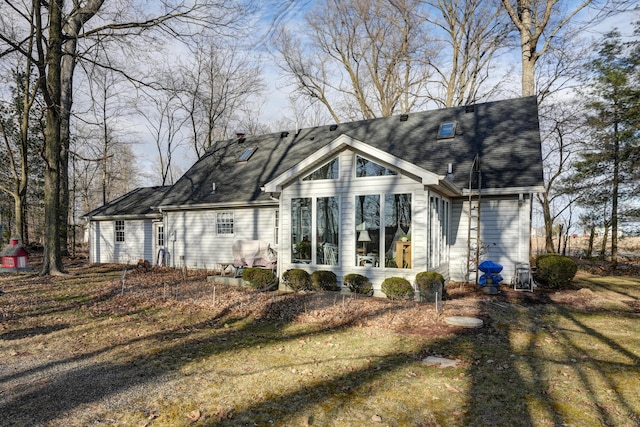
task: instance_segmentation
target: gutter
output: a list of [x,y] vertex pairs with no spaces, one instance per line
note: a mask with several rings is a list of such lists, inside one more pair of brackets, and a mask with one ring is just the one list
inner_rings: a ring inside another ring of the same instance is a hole
[[152,206],[151,209],[156,210],[160,212],[164,211],[187,210],[217,209],[223,209],[243,207],[272,207],[276,205],[273,201],[263,201],[259,202],[237,202],[215,203],[211,203],[192,205],[172,205]]
[[[539,186],[519,187],[510,187],[500,188],[482,189],[480,192],[481,195],[504,195],[523,194],[532,193],[534,194],[544,192],[544,186],[538,185]],[[462,189],[463,195],[468,196],[469,194],[469,189],[465,188],[466,189]]]

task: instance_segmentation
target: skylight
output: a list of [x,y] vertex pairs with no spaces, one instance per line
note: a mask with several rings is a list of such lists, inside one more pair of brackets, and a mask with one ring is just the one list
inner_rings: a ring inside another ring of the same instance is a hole
[[239,157],[238,156],[237,162],[245,162],[249,160],[249,159],[253,154],[256,151],[257,147],[255,146],[247,148]]
[[445,122],[440,125],[439,131],[437,137],[438,139],[442,139],[453,138],[455,135],[455,131],[456,123],[454,122]]

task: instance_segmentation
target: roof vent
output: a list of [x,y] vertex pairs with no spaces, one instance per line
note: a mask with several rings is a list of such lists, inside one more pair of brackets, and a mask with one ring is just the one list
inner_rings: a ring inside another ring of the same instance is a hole
[[290,133],[286,131],[282,131],[284,132],[281,132],[280,137],[283,138],[287,137],[289,134]]
[[407,121],[408,119],[408,114],[401,114],[400,117],[400,121]]
[[245,142],[245,133],[243,132],[236,132],[236,136],[238,143],[242,143]]
[[214,181],[212,184],[212,193],[213,195],[216,191],[216,184]]
[[470,113],[475,111],[475,105],[471,104],[473,105],[466,105],[465,108],[465,113]]
[[334,124],[330,126],[329,130],[331,131],[335,131],[338,127],[338,125],[336,124]]

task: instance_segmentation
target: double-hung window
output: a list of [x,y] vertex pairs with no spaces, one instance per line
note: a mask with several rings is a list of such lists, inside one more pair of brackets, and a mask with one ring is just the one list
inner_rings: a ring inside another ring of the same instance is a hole
[[121,243],[125,242],[125,221],[123,220],[116,220],[115,223],[115,242],[117,243]]
[[233,212],[218,212],[216,217],[217,231],[217,235],[234,235],[234,217]]

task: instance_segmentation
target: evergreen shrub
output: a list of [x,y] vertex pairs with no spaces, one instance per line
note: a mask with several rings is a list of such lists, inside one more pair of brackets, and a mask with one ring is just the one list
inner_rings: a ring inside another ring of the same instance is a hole
[[326,270],[316,270],[311,275],[312,289],[320,289],[330,291],[339,291],[340,287],[338,284],[336,275],[334,272]]
[[577,273],[577,264],[572,258],[557,254],[541,254],[536,259],[536,267],[535,280],[545,286],[556,289],[560,289],[567,288]]
[[407,279],[400,277],[389,277],[384,280],[381,286],[381,290],[384,292],[388,299],[395,300],[412,300],[414,296],[414,290],[410,283]]
[[373,295],[373,290],[372,285],[367,277],[356,273],[351,273],[344,276],[343,282],[346,287],[353,293],[367,295]]
[[312,289],[312,284],[310,276],[308,272],[304,270],[300,269],[290,269],[283,273],[283,277],[282,278],[283,282],[287,287],[295,292]]
[[242,279],[249,284],[250,287],[258,289],[265,288],[269,287],[277,282],[277,276],[272,270],[263,268],[252,267],[250,268],[244,268],[242,271]]
[[435,302],[437,292],[443,300],[445,296],[444,278],[440,273],[433,271],[424,271],[416,274],[416,285],[420,293],[421,299],[431,302]]

